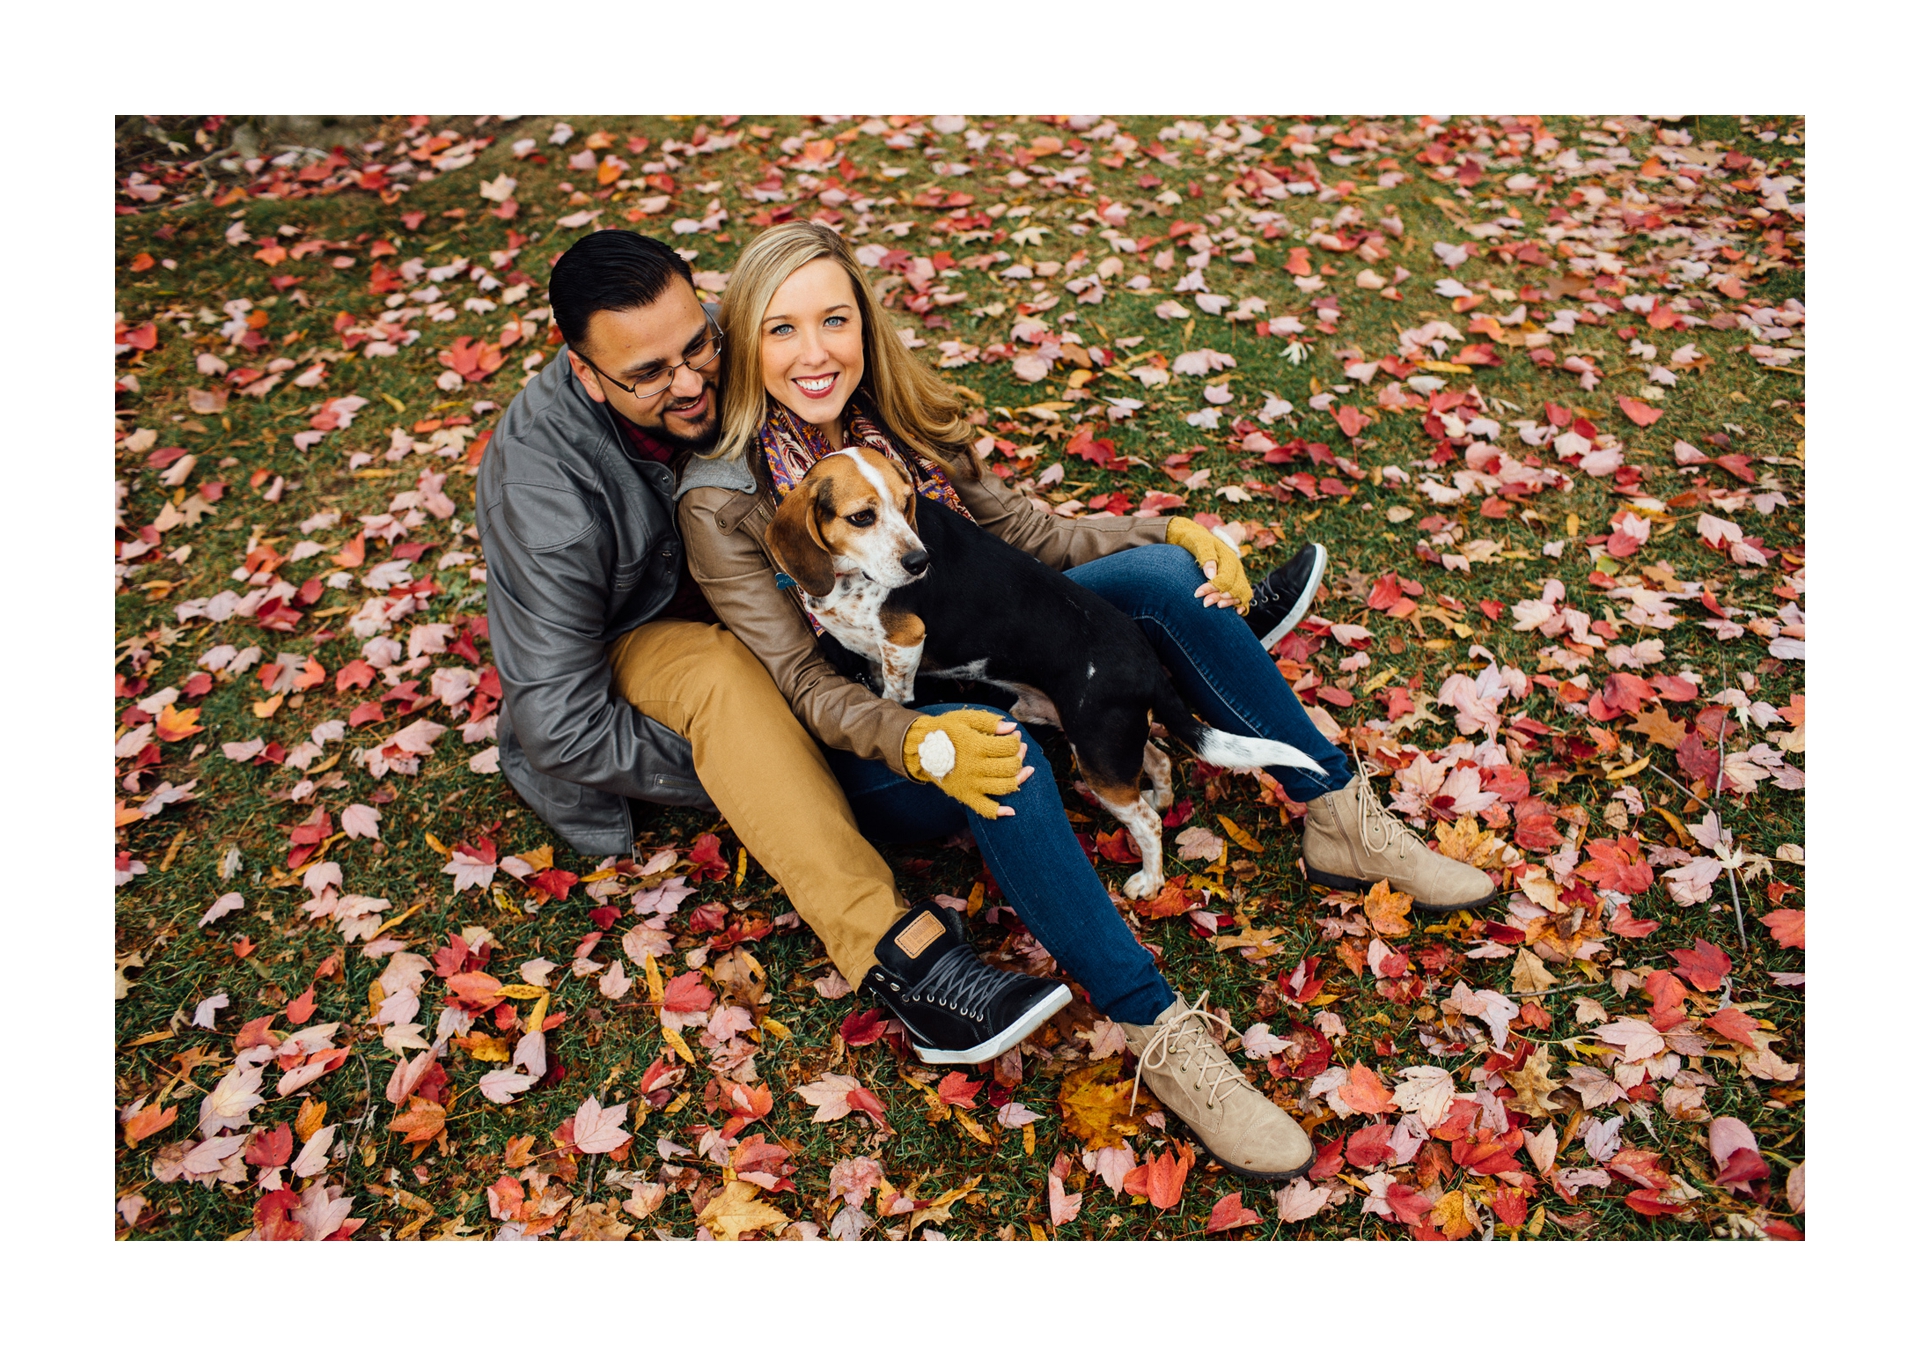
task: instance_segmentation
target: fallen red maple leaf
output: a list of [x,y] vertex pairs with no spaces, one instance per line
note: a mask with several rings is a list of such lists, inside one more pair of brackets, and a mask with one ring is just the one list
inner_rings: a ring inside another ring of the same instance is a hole
[[1678,973],[1702,993],[1719,990],[1722,981],[1731,973],[1731,959],[1715,945],[1696,936],[1693,949],[1675,949],[1668,953],[1677,963]]
[[721,851],[718,835],[711,833],[703,833],[696,838],[688,857],[692,869],[688,871],[688,878],[694,882],[723,879],[729,872],[730,868]]
[[1205,1229],[1206,1233],[1211,1234],[1260,1223],[1262,1218],[1255,1212],[1242,1204],[1242,1192],[1236,1191],[1222,1197],[1212,1209]]
[[862,1013],[851,1013],[841,1022],[840,1035],[845,1044],[850,1047],[861,1047],[875,1043],[881,1038],[888,1017],[879,1008]]
[[937,1094],[942,1104],[972,1109],[976,1106],[974,1098],[984,1085],[984,1081],[969,1081],[962,1072],[956,1070],[944,1076],[937,1088]]

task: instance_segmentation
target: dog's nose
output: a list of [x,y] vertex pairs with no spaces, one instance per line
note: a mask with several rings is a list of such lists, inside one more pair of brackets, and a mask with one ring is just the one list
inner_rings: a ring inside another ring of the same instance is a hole
[[902,556],[901,563],[905,569],[915,576],[924,575],[930,563],[929,553],[924,549],[917,549]]

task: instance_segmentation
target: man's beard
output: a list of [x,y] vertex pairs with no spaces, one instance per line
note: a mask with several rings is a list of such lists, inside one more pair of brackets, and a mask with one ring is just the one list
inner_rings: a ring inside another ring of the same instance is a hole
[[718,440],[721,426],[718,414],[719,399],[717,387],[709,387],[710,406],[709,421],[706,432],[696,437],[690,438],[674,434],[667,426],[664,414],[660,423],[645,431],[676,451],[685,451],[698,454],[710,451]]

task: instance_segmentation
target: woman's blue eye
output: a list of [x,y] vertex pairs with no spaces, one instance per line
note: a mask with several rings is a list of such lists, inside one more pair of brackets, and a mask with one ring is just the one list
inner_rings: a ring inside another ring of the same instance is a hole
[[827,319],[826,324],[830,326],[844,326],[846,318],[842,316],[832,316]]
[[772,328],[769,332],[770,337],[783,337],[787,334],[792,332],[792,325],[785,323],[781,323]]

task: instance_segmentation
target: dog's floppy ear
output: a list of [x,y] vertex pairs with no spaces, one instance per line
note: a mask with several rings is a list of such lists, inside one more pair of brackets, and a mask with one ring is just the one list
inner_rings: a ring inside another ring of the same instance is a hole
[[825,597],[833,590],[834,576],[832,557],[822,544],[815,522],[815,500],[822,482],[803,483],[788,495],[775,513],[767,534],[768,547],[776,565],[792,577],[808,595],[818,598]]

